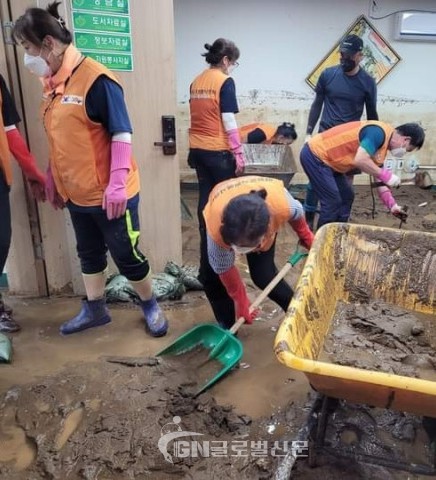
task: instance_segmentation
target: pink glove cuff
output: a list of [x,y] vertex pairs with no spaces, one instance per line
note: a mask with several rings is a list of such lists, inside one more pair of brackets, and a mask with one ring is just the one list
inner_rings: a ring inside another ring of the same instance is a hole
[[238,129],[235,129],[227,131],[228,140],[230,148],[231,149],[233,153],[243,153],[243,150]]
[[385,206],[391,211],[392,207],[396,205],[396,202],[390,190],[386,187],[382,187],[378,189],[378,194],[380,199]]
[[386,184],[391,179],[392,175],[392,171],[387,169],[381,169],[381,171],[378,176],[378,180]]
[[119,187],[124,188],[126,185],[129,172],[130,171],[126,168],[119,168],[121,169],[113,170],[111,171],[109,184],[107,190],[108,195],[112,194],[114,189],[121,188]]
[[132,163],[131,165],[132,147],[130,143],[118,141],[112,141],[111,146],[111,178],[114,171],[121,169],[127,169],[127,173],[131,169]]

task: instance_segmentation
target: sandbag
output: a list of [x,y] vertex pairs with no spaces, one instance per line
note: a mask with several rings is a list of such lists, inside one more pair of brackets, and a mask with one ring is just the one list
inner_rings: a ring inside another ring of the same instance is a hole
[[170,260],[166,265],[164,271],[176,277],[181,279],[183,283],[187,290],[203,290],[203,286],[198,279],[198,267],[191,265],[186,265],[180,266]]
[[[198,268],[194,266],[178,266],[176,263],[169,261],[165,267],[164,272],[152,275],[152,289],[154,294],[158,300],[176,300],[181,299],[184,293],[188,290],[202,290],[203,287],[197,278],[198,274]],[[139,303],[139,297],[124,275],[116,274],[108,278],[105,289],[107,303],[130,302]]]

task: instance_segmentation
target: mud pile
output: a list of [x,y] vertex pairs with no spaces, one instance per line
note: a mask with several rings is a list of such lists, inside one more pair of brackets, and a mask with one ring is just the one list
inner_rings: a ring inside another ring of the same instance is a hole
[[324,356],[334,363],[370,370],[384,372],[436,381],[436,317],[429,315],[425,315],[411,312],[396,306],[380,302],[373,301],[366,304],[347,304],[339,301],[324,347]]
[[[147,478],[160,479],[174,478],[217,479],[271,478],[273,457],[264,458],[219,456],[204,458],[200,455],[181,457],[174,454],[174,440],[166,441],[160,446],[159,441],[165,434],[182,431],[183,440],[196,440],[194,433],[200,433],[202,440],[220,440],[230,442],[236,439],[250,439],[251,427],[258,428],[248,416],[235,414],[231,406],[219,406],[209,392],[193,398],[197,385],[193,380],[188,367],[184,369],[154,358],[107,357],[98,362],[72,367],[59,374],[30,385],[14,387],[0,398],[0,442],[2,446],[0,454],[0,478],[9,480],[70,479],[98,480]],[[183,432],[193,432],[192,436]]]

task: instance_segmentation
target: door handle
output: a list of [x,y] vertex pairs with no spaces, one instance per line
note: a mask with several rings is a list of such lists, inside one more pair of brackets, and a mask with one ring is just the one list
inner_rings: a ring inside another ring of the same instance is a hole
[[154,142],[154,146],[162,147],[163,153],[165,155],[173,155],[177,154],[176,145],[175,117],[170,115],[165,115],[161,117],[162,133],[162,141]]

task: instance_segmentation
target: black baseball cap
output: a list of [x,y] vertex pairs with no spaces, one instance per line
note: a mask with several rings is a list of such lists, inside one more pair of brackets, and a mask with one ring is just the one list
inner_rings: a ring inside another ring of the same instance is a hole
[[340,44],[340,49],[339,47],[340,52],[348,53],[353,54],[357,53],[363,50],[363,43],[362,39],[358,36],[354,34],[352,34],[345,37],[344,37]]

